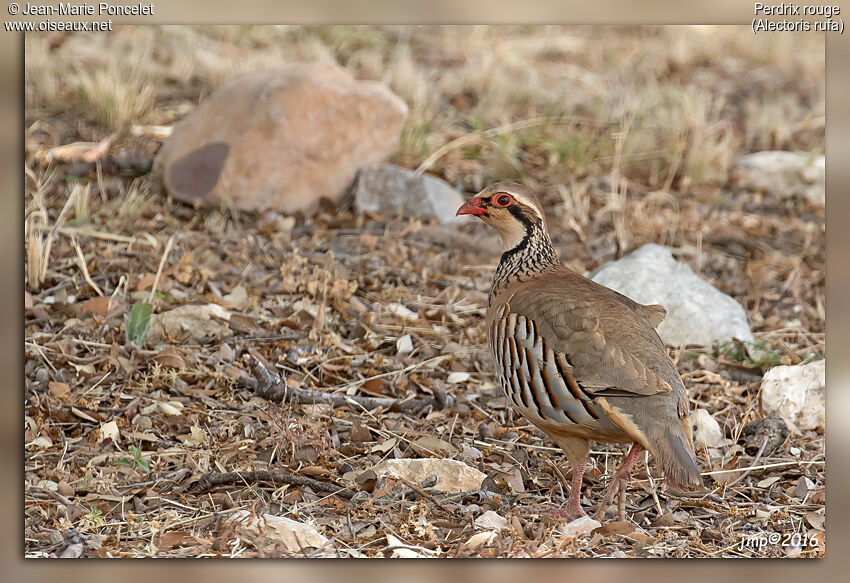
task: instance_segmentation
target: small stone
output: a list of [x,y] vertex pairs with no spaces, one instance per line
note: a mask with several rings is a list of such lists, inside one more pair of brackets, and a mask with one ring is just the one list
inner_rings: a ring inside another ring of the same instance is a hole
[[454,215],[464,201],[463,197],[445,181],[425,174],[416,174],[406,169],[388,164],[382,164],[364,168],[359,172],[354,190],[356,209],[361,212],[377,213],[390,216],[399,215],[426,220],[434,218],[441,223],[454,223],[462,221]]
[[587,516],[582,516],[564,525],[559,528],[560,533],[566,536],[582,536],[590,533],[595,529],[600,527],[601,523]]
[[81,543],[76,543],[68,546],[60,553],[59,558],[68,559],[68,558],[75,559],[81,557],[85,549],[84,545]]
[[764,375],[761,386],[762,404],[766,412],[776,412],[790,427],[793,432],[797,433],[801,430],[823,428],[825,421],[825,360],[820,360],[805,365],[785,366],[777,366],[772,368]]
[[743,156],[736,161],[731,171],[732,180],[744,189],[763,190],[780,197],[798,194],[805,196],[811,203],[823,205],[825,201],[825,156],[784,151],[762,151]]
[[498,531],[509,529],[509,521],[492,510],[488,510],[482,514],[482,515],[475,519],[474,524],[480,528]]
[[703,445],[710,448],[719,448],[730,442],[725,438],[722,430],[719,424],[711,415],[707,410],[701,408],[694,411],[691,421],[694,429],[693,436],[695,443]]

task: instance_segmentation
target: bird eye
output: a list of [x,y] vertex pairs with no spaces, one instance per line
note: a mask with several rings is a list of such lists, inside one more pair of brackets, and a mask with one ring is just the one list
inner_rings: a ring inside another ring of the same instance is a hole
[[509,206],[512,202],[512,197],[507,194],[500,194],[494,198],[493,202],[496,206],[501,207],[505,207]]

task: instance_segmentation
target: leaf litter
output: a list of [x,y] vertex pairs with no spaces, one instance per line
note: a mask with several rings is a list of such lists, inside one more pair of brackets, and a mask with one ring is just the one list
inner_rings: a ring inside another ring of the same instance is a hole
[[[628,529],[619,523],[570,525],[550,512],[564,506],[570,477],[562,454],[542,433],[513,414],[492,378],[482,318],[499,245],[482,224],[452,227],[353,213],[349,204],[324,205],[315,218],[240,213],[227,208],[196,210],[162,198],[144,170],[167,131],[121,133],[28,107],[27,126],[40,122],[27,141],[27,289],[25,295],[25,549],[31,557],[393,557],[556,557],[560,556],[711,557],[756,556],[752,548],[739,549],[742,538],[769,532],[796,533],[815,543],[799,548],[765,547],[757,556],[824,556],[825,468],[823,427],[795,434],[749,425],[767,418],[758,396],[764,367],[821,359],[824,351],[824,209],[799,198],[775,199],[762,193],[727,189],[709,181],[690,185],[672,169],[665,190],[653,190],[640,165],[614,169],[605,157],[565,175],[545,146],[550,127],[472,134],[460,123],[431,134],[440,156],[400,152],[394,162],[413,168],[421,165],[470,192],[521,167],[528,183],[569,185],[541,189],[543,205],[551,210],[553,239],[569,264],[584,273],[648,241],[666,244],[697,272],[745,306],[762,349],[757,358],[731,345],[707,350],[671,349],[694,408],[704,409],[720,427],[723,438],[698,451],[709,495],[684,499],[660,488],[661,478],[640,461],[627,491]],[[582,506],[594,507],[625,450],[598,443],[590,454]],[[427,59],[452,73],[458,57],[426,43]],[[477,480],[446,490],[441,480],[462,468]],[[478,99],[471,95],[447,95],[447,102],[467,114]],[[111,156],[118,145],[138,158],[132,167]],[[625,190],[597,178],[619,171]],[[168,128],[173,120],[150,115],[149,128]],[[167,99],[196,104],[198,96],[176,94]],[[805,132],[794,137],[804,149],[815,138]],[[510,140],[532,130],[538,134],[518,145]],[[92,188],[74,188],[76,180],[87,180]]]

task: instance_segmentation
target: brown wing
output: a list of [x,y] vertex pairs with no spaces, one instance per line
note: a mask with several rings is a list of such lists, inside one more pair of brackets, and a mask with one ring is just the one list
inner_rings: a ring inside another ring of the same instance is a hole
[[628,394],[645,395],[671,392],[671,384],[658,373],[658,369],[672,368],[663,345],[648,318],[616,297],[610,297],[604,292],[617,293],[593,283],[592,294],[582,293],[587,280],[577,275],[555,273],[553,277],[546,277],[512,287],[506,294],[510,312],[524,316],[534,322],[553,351],[563,354],[572,366],[576,381],[589,392],[600,395]]

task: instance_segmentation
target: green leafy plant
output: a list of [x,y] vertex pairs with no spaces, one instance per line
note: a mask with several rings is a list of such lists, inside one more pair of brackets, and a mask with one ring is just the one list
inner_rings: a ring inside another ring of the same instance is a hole
[[729,360],[737,362],[753,368],[758,368],[765,372],[781,363],[779,354],[769,349],[766,342],[762,341],[752,342],[748,342],[733,338],[732,340],[722,343],[715,342],[713,346],[713,357],[722,356]]
[[114,464],[130,467],[130,468],[139,467],[146,473],[150,473],[150,467],[147,461],[143,459],[142,452],[135,446],[131,445],[129,448],[129,452],[134,457],[130,458],[122,458],[115,460]]
[[130,310],[129,314],[125,314],[125,337],[127,345],[132,343],[139,347],[145,346],[151,326],[152,320],[153,304],[134,304]]
[[90,508],[90,512],[83,517],[92,520],[95,524],[100,525],[104,525],[105,521],[102,516],[102,510],[94,508]]

